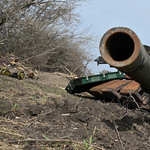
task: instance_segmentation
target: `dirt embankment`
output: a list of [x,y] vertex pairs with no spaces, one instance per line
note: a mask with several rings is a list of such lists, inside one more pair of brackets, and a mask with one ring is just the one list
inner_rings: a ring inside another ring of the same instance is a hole
[[65,75],[57,73],[53,74],[47,73],[39,73],[39,80],[26,78],[23,80],[19,80],[5,76],[0,76],[0,149],[5,150],[9,149],[12,150],[22,149],[27,150],[63,149],[74,150],[86,149],[111,150],[150,150],[150,114],[147,112],[143,112],[139,110],[129,110],[127,106],[120,106],[119,103],[107,102],[103,100],[98,100],[86,93],[75,96],[67,94],[64,89],[70,80]]

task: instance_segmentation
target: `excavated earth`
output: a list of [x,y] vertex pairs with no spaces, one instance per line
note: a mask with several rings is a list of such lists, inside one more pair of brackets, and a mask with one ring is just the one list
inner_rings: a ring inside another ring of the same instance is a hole
[[69,95],[64,89],[70,80],[65,74],[53,73],[43,73],[37,73],[38,78],[34,79],[27,78],[26,76],[24,80],[20,80],[5,76],[0,75],[0,150],[47,150],[51,149],[66,150],[78,150],[82,149],[101,150],[150,150],[150,116],[149,112],[136,109],[128,109],[128,105],[123,106],[116,102],[111,101],[111,102],[97,99],[87,93],[84,93],[76,95]]

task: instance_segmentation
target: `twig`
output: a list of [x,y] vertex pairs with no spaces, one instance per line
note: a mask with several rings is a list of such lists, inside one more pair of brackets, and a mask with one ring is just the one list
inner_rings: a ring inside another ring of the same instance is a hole
[[133,96],[132,96],[130,92],[130,97],[132,98],[136,105],[137,105],[138,109],[140,109],[140,107]]
[[62,140],[56,139],[47,139],[49,140],[45,139],[27,139],[23,140],[13,141],[8,141],[9,144],[16,143],[20,143],[24,142],[22,143],[27,142],[73,142],[70,140],[64,140],[60,139]]
[[2,131],[0,131],[0,133],[3,133],[13,135],[21,137],[25,137],[26,136],[22,135],[10,132]]
[[54,48],[47,50],[41,53],[30,57],[26,59],[22,60],[22,62],[28,61],[33,58],[40,57],[47,54],[47,53],[51,52],[55,50],[64,44],[63,42],[62,44],[58,45]]
[[65,68],[70,74],[71,78],[75,78],[77,76],[66,67]]
[[[24,140],[12,141],[8,141],[9,144],[14,144],[28,142],[64,142],[77,143],[81,145],[83,145],[83,142],[81,142],[70,140],[56,139],[47,139],[49,140],[45,139],[26,139]],[[102,148],[98,146],[92,144],[91,146],[96,148],[100,150],[105,150],[102,146]]]
[[148,142],[144,142],[142,143],[150,147],[150,144],[146,143]]
[[9,39],[6,39],[8,38],[0,40],[0,44],[2,44],[2,42],[3,42]]
[[82,66],[83,65],[79,65],[78,67],[74,69],[73,73]]
[[36,4],[34,2],[30,2],[26,4],[17,10],[14,14],[16,14],[20,11],[26,8],[28,8],[34,4]]
[[125,149],[123,145],[122,141],[119,134],[115,121],[114,120],[114,125],[118,138],[120,143],[123,150],[125,150]]
[[88,138],[89,139],[90,139],[87,129],[84,123],[83,124],[83,125],[86,131]]

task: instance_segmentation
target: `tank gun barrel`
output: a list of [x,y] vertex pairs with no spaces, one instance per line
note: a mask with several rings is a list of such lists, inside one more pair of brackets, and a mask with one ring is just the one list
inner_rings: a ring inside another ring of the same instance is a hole
[[105,62],[106,62],[110,65],[125,73],[133,79],[138,82],[145,88],[149,90],[150,90],[150,57],[144,47],[141,43],[139,38],[138,37],[135,32],[128,28],[124,27],[116,27],[107,31],[103,36],[100,42],[100,46],[99,47],[101,55]]

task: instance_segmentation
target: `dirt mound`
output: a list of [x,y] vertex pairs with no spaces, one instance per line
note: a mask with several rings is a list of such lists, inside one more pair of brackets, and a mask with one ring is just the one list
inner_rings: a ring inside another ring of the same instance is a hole
[[123,149],[130,150],[135,150],[139,149],[146,150],[150,150],[150,143],[149,139],[150,135],[149,128],[150,130],[150,113],[138,110],[132,110],[128,109],[128,106],[121,106],[117,103],[110,102],[106,102],[102,100],[98,100],[91,96],[85,93],[74,96],[66,93],[66,92],[63,88],[67,85],[69,81],[67,76],[61,74],[39,73],[39,80],[26,78],[23,80],[19,80],[5,76],[0,76],[0,144],[0,149],[20,149],[29,150],[40,149],[38,150],[47,149],[65,149],[72,150],[78,149],[119,150]]
[[57,72],[53,73],[43,72],[38,72],[38,74],[37,74],[39,82],[43,84],[50,84],[55,86],[60,87],[64,89],[65,89],[65,88],[71,79],[71,78],[70,76],[63,73],[59,73]]

